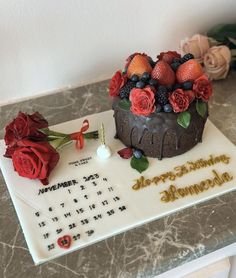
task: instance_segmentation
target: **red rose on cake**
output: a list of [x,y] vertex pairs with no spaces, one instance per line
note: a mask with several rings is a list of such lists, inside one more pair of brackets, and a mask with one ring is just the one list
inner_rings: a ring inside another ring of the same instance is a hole
[[36,112],[30,115],[25,113],[19,112],[16,118],[10,123],[5,127],[5,134],[4,138],[6,145],[13,146],[16,142],[16,141],[20,140],[24,138],[45,138],[46,136],[45,134],[39,131],[39,129],[48,127],[48,123],[43,117],[40,113]]
[[44,185],[48,185],[48,178],[51,172],[57,164],[59,160],[59,155],[57,151],[47,142],[35,142],[25,139],[24,139],[17,142],[12,152],[10,150],[13,163],[14,169],[20,176],[25,177],[32,179],[39,179]]
[[203,75],[194,81],[193,88],[193,90],[195,94],[196,98],[200,99],[206,102],[208,101],[212,94],[212,85],[207,76],[205,75]]
[[174,112],[177,113],[182,112],[187,110],[189,106],[189,96],[187,94],[186,95],[182,89],[176,89],[169,97],[169,101],[172,107]]
[[127,80],[127,76],[122,74],[122,73],[119,69],[113,76],[110,82],[109,87],[109,95],[113,97],[119,96],[119,91],[121,87],[123,87]]
[[129,100],[130,98],[131,104],[131,111],[133,114],[147,116],[155,111],[155,107],[154,105],[155,101],[155,97],[154,93],[150,87],[147,87],[143,89],[135,88],[131,90]]

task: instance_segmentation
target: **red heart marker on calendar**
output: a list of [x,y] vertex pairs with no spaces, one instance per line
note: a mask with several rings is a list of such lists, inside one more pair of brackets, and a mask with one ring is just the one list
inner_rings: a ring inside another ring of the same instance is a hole
[[63,235],[65,236],[58,238],[57,242],[59,246],[59,247],[67,249],[70,247],[71,243],[71,236],[67,235]]

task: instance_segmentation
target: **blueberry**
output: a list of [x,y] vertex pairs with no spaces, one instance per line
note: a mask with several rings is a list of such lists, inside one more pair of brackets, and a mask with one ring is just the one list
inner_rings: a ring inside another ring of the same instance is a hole
[[142,151],[137,149],[138,150],[134,150],[133,154],[135,158],[140,159],[142,156]]
[[171,110],[173,110],[171,105],[170,104],[166,104],[166,106],[165,104],[163,108],[165,113],[166,111],[168,113],[173,111]]
[[176,71],[181,64],[178,62],[173,63],[171,65],[171,69],[172,67],[173,71]]
[[177,83],[173,85],[173,91],[177,89],[182,88],[182,85],[178,83]]
[[193,85],[193,82],[189,81],[187,81],[182,84],[182,88],[185,90],[191,90]]
[[139,79],[138,75],[134,74],[131,76],[131,81],[136,82],[139,80]]
[[150,74],[148,72],[144,72],[141,77],[141,79],[145,81],[146,80],[150,79]]
[[162,108],[160,104],[157,104],[156,107],[156,113],[157,113],[161,112]]
[[139,81],[136,83],[136,87],[141,89],[145,87],[145,82],[141,81]]
[[158,85],[158,81],[155,79],[151,78],[149,81],[149,85],[154,86],[154,87]]

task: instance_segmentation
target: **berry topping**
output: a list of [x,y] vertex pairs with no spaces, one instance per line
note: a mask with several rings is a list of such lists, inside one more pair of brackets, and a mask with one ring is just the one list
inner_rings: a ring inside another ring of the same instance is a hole
[[187,81],[182,84],[182,88],[185,90],[192,90],[193,84],[193,82],[189,81]]
[[177,83],[173,85],[172,89],[173,91],[177,89],[182,88],[182,85],[178,83]]
[[156,107],[156,113],[157,113],[161,112],[162,108],[160,104],[157,104]]
[[145,72],[151,73],[152,69],[151,65],[150,64],[147,56],[143,56],[143,55],[138,54],[136,55],[135,55],[129,64],[127,71],[127,75],[129,78],[133,75],[135,74],[139,76],[139,77]]
[[158,83],[156,79],[151,78],[149,81],[149,85],[155,87],[159,84]]
[[178,70],[176,69],[182,64],[178,62],[175,62],[171,64],[171,67],[173,70],[174,71]]
[[131,81],[135,82],[139,81],[139,76],[135,74],[131,76]]
[[172,63],[174,58],[180,58],[181,56],[180,54],[175,51],[168,51],[166,52],[162,52],[156,57],[160,60],[167,62],[169,64],[171,64]]
[[142,151],[137,149],[138,150],[134,150],[133,154],[135,158],[140,159],[142,156]]
[[168,99],[169,94],[168,93],[166,87],[162,86],[159,86],[158,90],[155,96],[156,102],[162,106],[166,105],[169,102]]
[[136,83],[136,87],[141,89],[145,87],[145,82],[143,81],[139,81]]
[[152,78],[156,79],[157,80],[159,84],[164,85],[170,85],[174,84],[175,80],[175,74],[173,70],[172,69],[169,64],[164,61],[161,61],[157,62],[151,74]]
[[165,104],[167,105],[164,105],[163,109],[165,110],[163,111],[169,113],[173,111],[172,106],[170,104]]
[[193,81],[200,77],[202,74],[203,76],[203,71],[202,66],[194,59],[190,59],[192,60],[189,60],[183,64],[179,66],[176,72],[176,76],[179,83],[183,83],[186,81]]
[[120,93],[120,98],[122,99],[126,98],[127,100],[129,97],[130,92],[135,86],[135,82],[129,81],[120,89],[119,95]]
[[182,63],[189,61],[188,60],[194,59],[194,58],[193,54],[189,53],[185,54],[182,58],[181,57]]
[[146,72],[144,72],[141,77],[141,80],[146,81],[149,79],[150,79],[150,73]]

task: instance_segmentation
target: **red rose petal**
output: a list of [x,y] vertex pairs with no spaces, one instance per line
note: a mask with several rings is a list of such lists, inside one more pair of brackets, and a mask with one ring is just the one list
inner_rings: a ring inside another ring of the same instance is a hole
[[133,152],[132,148],[127,148],[129,147],[122,149],[121,150],[117,152],[120,156],[120,157],[124,159],[128,159],[132,157],[133,153]]

